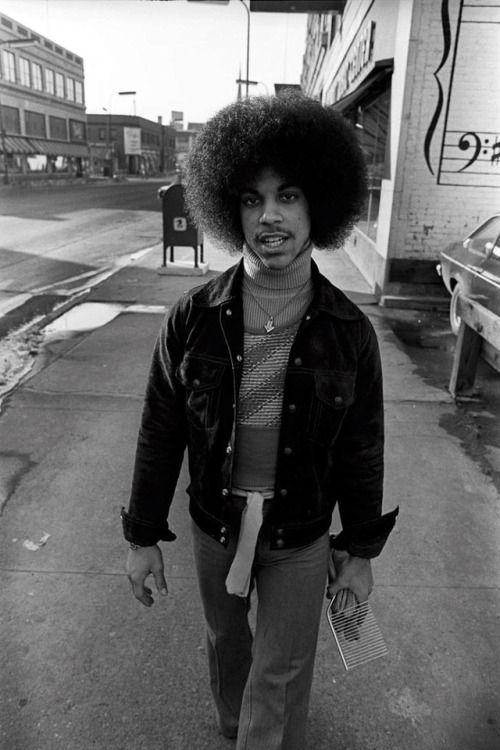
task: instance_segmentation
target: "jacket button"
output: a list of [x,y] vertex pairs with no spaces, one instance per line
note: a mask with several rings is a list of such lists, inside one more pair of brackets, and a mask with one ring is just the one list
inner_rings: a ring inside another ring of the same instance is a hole
[[226,530],[227,530],[225,526],[223,526],[222,528],[221,526],[220,532],[221,534],[225,534]]
[[232,452],[232,448],[229,444],[226,448],[226,452],[227,454],[231,454]]
[[219,542],[220,540],[220,543],[224,544],[226,540],[224,536],[221,536]]
[[236,356],[236,360],[239,362],[242,362],[243,358],[241,354],[239,354]]
[[228,308],[226,311],[226,315],[229,316],[233,315],[232,314],[232,310]]
[[334,401],[336,405],[341,405],[344,401],[344,400],[342,396],[336,396],[334,400]]
[[225,497],[229,495],[229,490],[226,488],[225,487],[222,491],[222,495]]
[[201,385],[201,381],[199,379],[195,378],[192,383],[194,387],[199,387]]
[[288,490],[286,488],[282,488],[279,493],[281,497],[286,497],[288,494]]
[[298,367],[302,365],[302,359],[300,357],[296,357],[294,361],[295,366],[299,366]]
[[308,316],[307,314],[305,318],[307,322],[308,321],[311,319],[311,315],[309,313]]
[[286,447],[283,452],[285,456],[289,456],[292,455],[292,449],[290,447]]
[[288,407],[289,412],[293,413],[296,412],[296,408],[297,408],[295,404],[289,404]]
[[281,537],[284,535],[284,529],[280,528],[278,529],[277,530],[277,535]]
[[284,546],[284,540],[282,539],[278,539],[276,543],[276,547],[279,548],[283,548]]

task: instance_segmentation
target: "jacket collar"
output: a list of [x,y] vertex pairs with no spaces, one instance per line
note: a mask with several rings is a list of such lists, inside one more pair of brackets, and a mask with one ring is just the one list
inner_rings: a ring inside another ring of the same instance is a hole
[[[320,273],[316,263],[312,260],[311,269],[314,291],[314,297],[311,305],[310,312],[323,311],[337,318],[348,320],[360,320],[363,316],[361,310],[339,289],[329,282],[324,275]],[[243,273],[243,258],[238,263],[204,285],[193,294],[192,301],[196,306],[205,307],[214,307],[230,302],[239,297],[241,293]]]

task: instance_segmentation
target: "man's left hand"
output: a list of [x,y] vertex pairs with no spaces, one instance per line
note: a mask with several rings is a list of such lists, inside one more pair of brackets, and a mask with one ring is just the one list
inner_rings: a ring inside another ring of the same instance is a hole
[[367,600],[373,588],[373,579],[370,559],[355,557],[344,551],[332,550],[329,568],[329,582],[327,590],[327,598],[333,599],[339,592],[343,592],[341,596],[337,597],[332,609],[337,612],[349,607]]

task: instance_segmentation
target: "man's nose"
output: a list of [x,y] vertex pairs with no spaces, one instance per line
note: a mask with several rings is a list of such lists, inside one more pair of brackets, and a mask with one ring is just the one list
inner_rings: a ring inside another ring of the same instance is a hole
[[273,224],[282,221],[282,214],[279,206],[277,202],[273,200],[269,200],[264,203],[259,221],[264,224]]

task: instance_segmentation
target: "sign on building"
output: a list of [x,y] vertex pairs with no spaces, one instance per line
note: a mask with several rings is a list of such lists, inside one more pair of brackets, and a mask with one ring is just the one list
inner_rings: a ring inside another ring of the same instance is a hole
[[140,128],[130,128],[124,127],[124,153],[127,155],[141,155],[141,133]]

